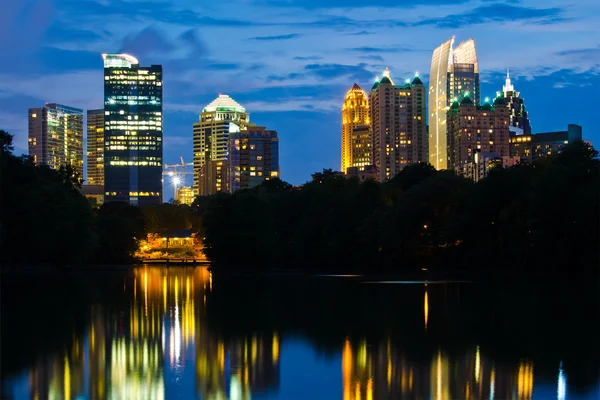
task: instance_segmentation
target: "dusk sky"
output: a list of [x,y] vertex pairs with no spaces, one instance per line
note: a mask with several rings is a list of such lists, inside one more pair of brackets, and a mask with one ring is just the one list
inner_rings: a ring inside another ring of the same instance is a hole
[[309,180],[311,173],[326,168],[339,169],[340,153],[341,106],[346,92],[355,82],[368,92],[376,76],[389,66],[391,78],[399,82],[418,73],[427,86],[432,50],[455,34],[457,43],[472,37],[476,40],[482,83],[482,98],[501,90],[506,69],[510,69],[515,87],[525,99],[534,133],[566,129],[568,123],[582,124],[584,138],[599,144],[597,95],[600,91],[600,2],[596,0],[497,1],[489,0],[231,0],[220,2],[189,0],[154,1],[94,0],[4,0],[0,17],[0,128],[14,134],[18,153],[27,152],[27,107],[41,107],[46,101],[86,109],[103,107],[103,52],[125,52],[138,58],[141,65],[162,64],[164,72],[164,163],[177,162],[182,155],[187,162],[192,162],[192,126],[202,108],[221,93],[230,95],[251,113],[251,122],[279,131],[281,177],[296,185]]

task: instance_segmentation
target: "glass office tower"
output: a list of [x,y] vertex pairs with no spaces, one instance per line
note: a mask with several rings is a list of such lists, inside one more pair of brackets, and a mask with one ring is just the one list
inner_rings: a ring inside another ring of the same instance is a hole
[[158,204],[162,202],[162,160],[163,156],[162,105],[162,65],[141,67],[137,59],[127,54],[103,54],[104,64],[104,111],[105,115],[104,142],[105,202],[116,201],[124,201],[134,205]]
[[82,179],[83,175],[83,110],[59,104],[52,103],[39,108],[30,108],[28,112],[28,150],[35,163],[41,165],[47,165],[53,169],[59,169],[61,165],[72,165],[79,173]]
[[455,99],[461,100],[465,94],[476,104],[480,104],[480,82],[478,61],[474,39],[469,39],[453,49],[454,37],[437,47],[433,52],[430,73],[429,102],[429,161],[437,170],[448,169],[447,126],[447,112]]

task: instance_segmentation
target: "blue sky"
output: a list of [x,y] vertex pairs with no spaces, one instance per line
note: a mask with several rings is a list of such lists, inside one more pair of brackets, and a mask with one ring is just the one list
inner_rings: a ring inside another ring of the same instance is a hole
[[595,96],[600,90],[600,3],[596,0],[499,0],[229,0],[221,3],[192,0],[18,0],[3,4],[0,20],[0,127],[16,135],[17,151],[27,152],[27,108],[55,102],[86,109],[101,108],[103,95],[102,52],[127,52],[137,57],[143,65],[164,64],[165,163],[177,162],[180,156],[192,161],[192,125],[201,109],[220,93],[231,95],[251,112],[251,121],[279,131],[282,178],[296,185],[308,181],[311,173],[326,168],[339,168],[340,148],[340,109],[345,93],[355,82],[368,91],[375,77],[389,66],[393,79],[411,78],[416,70],[427,85],[431,51],[454,34],[458,42],[475,37],[482,79],[482,97],[491,96],[502,87],[504,71],[509,67],[516,88],[526,100],[534,132],[566,129],[567,123],[581,123],[585,138],[600,143]]

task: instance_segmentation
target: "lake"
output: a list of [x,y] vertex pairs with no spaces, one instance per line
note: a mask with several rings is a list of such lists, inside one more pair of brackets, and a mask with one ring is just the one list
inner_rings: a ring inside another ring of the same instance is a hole
[[357,275],[320,275],[214,276],[205,268],[138,267],[131,270],[113,272],[65,273],[44,278],[2,277],[2,399],[326,399],[600,399],[600,373],[598,292],[587,295],[576,289],[568,291],[557,285],[516,285],[424,280],[378,279]]

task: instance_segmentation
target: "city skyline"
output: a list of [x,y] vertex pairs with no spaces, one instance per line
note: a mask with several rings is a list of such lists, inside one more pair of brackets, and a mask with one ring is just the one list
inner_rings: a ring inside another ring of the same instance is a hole
[[[303,7],[296,5],[239,3],[224,21],[219,6],[203,11],[190,2],[182,1],[168,5],[160,3],[141,3],[141,11],[133,16],[133,4],[105,5],[91,1],[76,9],[70,1],[55,5],[41,1],[29,10],[15,4],[9,11],[2,49],[15,55],[15,62],[1,67],[0,126],[15,134],[17,151],[27,153],[26,108],[47,102],[66,104],[83,109],[101,108],[101,61],[98,54],[107,51],[126,51],[143,60],[144,64],[163,64],[165,73],[165,163],[192,158],[190,122],[195,120],[200,109],[220,92],[229,94],[247,107],[260,123],[279,131],[282,178],[296,185],[309,180],[310,174],[323,168],[339,169],[341,120],[339,108],[349,87],[354,83],[366,89],[385,66],[390,68],[395,79],[411,78],[418,69],[425,85],[429,85],[428,71],[433,49],[449,37],[476,38],[481,72],[481,99],[502,89],[506,69],[510,69],[512,81],[526,101],[534,132],[559,131],[571,122],[587,127],[586,138],[598,142],[599,134],[591,128],[594,108],[590,97],[600,86],[597,44],[591,36],[600,11],[593,1],[583,1],[567,9],[551,2],[539,8],[527,1],[516,5],[470,2],[438,8],[430,2],[409,8],[395,7],[385,1],[375,4],[383,8],[356,7],[350,2],[342,8],[327,2],[316,8],[306,2]],[[45,4],[49,7],[38,30],[22,31],[23,21],[35,21],[36,13]],[[80,28],[61,23],[69,11],[80,15]],[[251,20],[247,16],[258,12],[281,21],[269,23]],[[234,60],[223,49],[243,44],[242,54]],[[226,41],[224,46],[214,46],[210,39],[216,35]],[[96,16],[103,13],[107,23],[94,24]],[[309,143],[320,142],[318,148],[307,149]],[[467,18],[474,7],[479,17]],[[319,39],[329,34],[331,44]],[[556,108],[562,109],[559,116],[551,110]],[[583,99],[575,104],[570,98]]]

